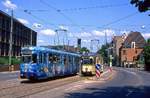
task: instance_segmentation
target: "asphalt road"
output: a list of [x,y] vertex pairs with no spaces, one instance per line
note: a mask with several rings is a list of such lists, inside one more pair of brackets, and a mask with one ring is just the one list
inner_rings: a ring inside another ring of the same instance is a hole
[[73,84],[64,85],[64,86],[53,89],[33,95],[32,95],[28,97],[39,98],[43,97],[48,98],[150,98],[150,73],[142,71],[138,71],[133,69],[117,68],[114,68],[114,69],[116,73],[113,77],[112,79],[106,81],[92,82],[91,83],[87,81],[75,83]]
[[16,71],[12,72],[0,72],[0,81],[4,81],[12,79],[17,79],[19,74],[19,71]]
[[100,85],[97,85],[92,87],[86,88],[82,90],[76,91],[78,92],[69,93],[66,95],[64,96],[67,98],[150,98],[150,73],[142,71],[138,71],[133,69],[131,69],[115,68],[116,72],[117,70],[117,75],[110,81],[107,82]]

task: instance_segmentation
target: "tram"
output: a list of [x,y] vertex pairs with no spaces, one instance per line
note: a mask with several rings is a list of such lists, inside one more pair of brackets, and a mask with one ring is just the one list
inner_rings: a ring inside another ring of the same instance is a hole
[[68,75],[75,74],[79,71],[80,57],[80,55],[75,53],[66,52],[58,50],[42,47],[24,47],[21,49],[21,53],[22,63],[20,65],[20,77],[22,78],[26,78],[31,80],[35,80],[44,79],[52,77]]
[[[103,65],[103,60],[101,56],[97,54],[85,54],[87,55],[82,55],[81,69],[82,75],[95,75],[96,73],[95,65],[98,64],[102,65],[102,63]],[[103,66],[101,66],[101,67],[100,71],[103,72]]]

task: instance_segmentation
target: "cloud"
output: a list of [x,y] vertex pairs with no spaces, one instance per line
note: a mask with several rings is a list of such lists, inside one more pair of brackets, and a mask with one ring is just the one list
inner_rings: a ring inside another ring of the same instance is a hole
[[43,29],[45,30],[41,30],[40,33],[41,34],[49,36],[53,36],[57,33],[53,30],[51,29]]
[[98,36],[105,36],[105,32],[107,35],[108,36],[113,36],[115,33],[115,31],[110,29],[106,29],[104,30],[99,31],[97,30],[93,30],[92,33],[93,35]]
[[39,40],[36,42],[40,43],[44,43],[46,41],[42,40]]
[[101,31],[93,30],[92,33],[96,36],[105,36],[105,33]]
[[29,21],[21,18],[17,18],[20,22],[26,25],[30,24],[29,23]]
[[92,41],[88,39],[83,39],[85,40],[81,40],[86,43],[90,43]]
[[10,0],[6,0],[3,2],[1,3],[6,7],[10,9],[16,9],[17,7],[17,5],[12,3]]
[[38,23],[33,23],[33,27],[36,28],[42,28],[42,25]]
[[119,32],[122,34],[127,34],[127,35],[132,31],[123,30]]
[[75,33],[68,33],[68,36],[71,37],[79,37],[77,38],[86,37],[91,37],[93,35],[91,33],[87,32],[79,32],[81,33],[75,32],[77,33],[73,32]]
[[65,30],[69,30],[70,29],[66,26],[61,25],[60,27],[59,25],[59,29]]
[[142,33],[143,37],[146,38],[150,38],[150,33]]

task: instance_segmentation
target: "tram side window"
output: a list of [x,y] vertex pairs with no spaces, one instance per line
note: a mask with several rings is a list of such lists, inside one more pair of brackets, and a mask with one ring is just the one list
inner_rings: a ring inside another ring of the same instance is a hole
[[53,55],[51,54],[49,54],[49,63],[53,63]]
[[53,57],[53,61],[54,63],[58,63],[60,59],[59,58],[58,56],[54,55]]
[[67,65],[67,58],[68,57],[64,56],[64,65]]
[[44,54],[43,52],[43,62],[46,62],[46,57],[47,57],[45,52]]
[[40,52],[39,57],[39,63],[42,63],[42,54]]

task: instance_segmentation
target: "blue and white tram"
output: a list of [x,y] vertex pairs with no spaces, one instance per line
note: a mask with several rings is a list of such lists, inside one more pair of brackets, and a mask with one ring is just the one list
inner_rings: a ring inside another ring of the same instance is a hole
[[21,78],[34,79],[45,79],[50,77],[61,76],[75,74],[79,71],[80,55],[78,54],[67,52],[42,47],[23,47],[21,51],[22,59],[22,63],[20,65],[20,76]]

